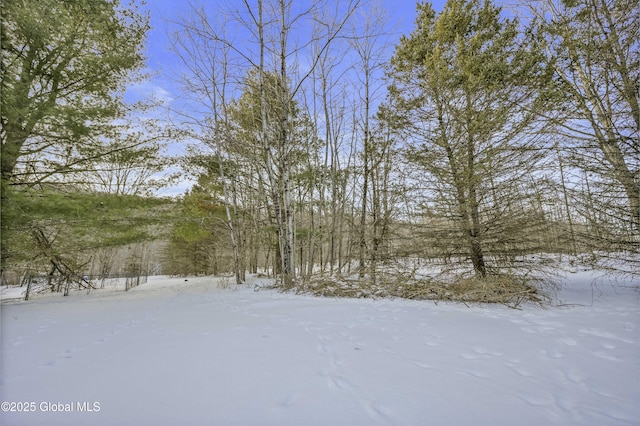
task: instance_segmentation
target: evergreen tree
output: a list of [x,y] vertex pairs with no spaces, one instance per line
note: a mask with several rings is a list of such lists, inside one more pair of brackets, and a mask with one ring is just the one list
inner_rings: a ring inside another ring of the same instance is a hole
[[539,215],[527,205],[532,194],[518,182],[533,179],[540,156],[533,139],[527,136],[535,123],[535,112],[539,105],[539,85],[546,81],[547,73],[541,66],[540,43],[533,34],[520,35],[517,20],[501,18],[501,9],[487,0],[449,0],[440,14],[436,14],[431,4],[418,5],[417,27],[410,36],[402,38],[392,61],[389,111],[394,111],[393,126],[401,129],[408,137],[407,155],[422,171],[429,200],[424,211],[432,217],[432,230],[442,229],[437,238],[444,241],[446,251],[461,259],[470,259],[476,276],[483,279],[493,270],[490,260],[502,255],[511,256],[537,248],[533,244],[541,232]]
[[40,273],[47,272],[58,275],[76,275],[86,273],[91,259],[99,250],[159,239],[166,235],[167,225],[175,217],[173,203],[168,200],[86,192],[51,190],[39,190],[13,187],[9,189],[10,193],[3,203],[2,229],[3,266],[20,271],[29,270]]
[[6,0],[2,4],[1,46],[2,50],[1,93],[1,176],[3,186],[35,171],[20,162],[32,156],[46,156],[54,160],[49,165],[56,171],[55,156],[95,157],[97,152],[90,148],[100,145],[98,137],[103,131],[99,125],[122,115],[126,109],[121,96],[126,84],[138,75],[144,64],[142,52],[146,32],[149,28],[148,17],[141,15],[135,7],[125,8],[116,0]]
[[22,208],[19,203],[28,201],[30,197],[59,200],[64,205],[65,194],[57,192],[58,186],[38,196],[28,191],[10,191],[9,184],[41,188],[44,181],[73,181],[72,174],[93,168],[98,158],[119,150],[105,144],[105,140],[114,139],[119,127],[113,123],[114,119],[123,117],[127,109],[122,97],[126,84],[139,77],[144,61],[142,50],[146,32],[149,28],[148,19],[133,6],[124,8],[118,0],[7,0],[2,3],[1,26],[1,77],[0,118],[2,123],[0,180],[2,197],[2,266],[10,254],[20,252],[19,247],[10,247],[8,235],[19,228],[22,220],[34,224],[37,220],[37,209],[30,213],[26,209],[16,217],[15,212]]
[[175,275],[194,274],[217,275],[223,272],[232,272],[234,268],[231,243],[226,226],[225,207],[219,196],[219,190],[205,174],[200,177],[198,184],[182,198],[181,215],[171,233],[165,255],[165,267],[168,273]]
[[[263,187],[265,192],[256,195],[263,198],[259,202],[267,208],[269,224],[276,226],[278,233],[277,261],[276,270],[284,276],[284,281],[293,279],[295,275],[293,259],[294,254],[295,232],[294,216],[295,208],[292,197],[302,180],[297,178],[305,173],[305,165],[318,147],[315,131],[308,117],[301,112],[288,87],[279,74],[266,73],[261,77],[257,72],[250,72],[245,81],[245,87],[240,97],[228,106],[229,120],[228,151],[240,164],[247,164],[246,170],[254,175],[248,176],[246,180],[255,182],[253,187]],[[282,101],[282,92],[288,93],[286,103]],[[283,257],[287,257],[289,268],[285,267]],[[285,115],[286,129],[282,128]]]

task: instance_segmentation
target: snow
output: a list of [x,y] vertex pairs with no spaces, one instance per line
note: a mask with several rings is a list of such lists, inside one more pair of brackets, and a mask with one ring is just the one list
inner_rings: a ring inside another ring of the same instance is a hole
[[76,292],[66,298],[58,294],[38,296],[26,303],[6,299],[1,308],[1,399],[11,411],[0,413],[3,425],[298,425],[426,425],[640,425],[640,282],[611,285],[605,280],[595,286],[591,272],[572,273],[558,297],[564,304],[544,309],[529,305],[518,311],[499,305],[466,306],[461,304],[389,299],[334,299],[288,294],[253,287],[263,282],[254,277],[251,285],[221,289],[216,278],[189,278],[150,277],[148,282],[130,291]]

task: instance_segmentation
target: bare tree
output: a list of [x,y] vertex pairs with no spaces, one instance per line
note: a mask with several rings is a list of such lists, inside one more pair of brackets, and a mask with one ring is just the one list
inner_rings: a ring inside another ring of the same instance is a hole
[[638,42],[640,35],[640,9],[637,0],[590,0],[582,2],[559,2],[547,0],[528,3],[531,14],[537,18],[537,30],[544,34],[548,45],[548,56],[555,73],[558,107],[549,115],[562,139],[567,158],[577,167],[593,174],[592,190],[597,192],[596,198],[591,200],[599,205],[606,223],[594,224],[613,230],[612,238],[628,242],[627,246],[639,243],[633,236],[640,234],[640,54]]
[[214,158],[217,163],[219,182],[222,188],[222,195],[226,216],[226,225],[228,229],[233,253],[234,271],[237,285],[245,281],[245,269],[241,267],[241,259],[235,222],[231,212],[231,195],[223,161],[225,145],[229,143],[229,118],[227,108],[227,86],[229,79],[229,45],[217,42],[218,35],[203,8],[193,8],[191,19],[182,19],[182,31],[175,34],[173,48],[189,71],[182,76],[183,87],[190,95],[199,101],[200,109],[196,112],[187,112],[180,115],[195,129],[187,132],[190,137],[199,139],[214,151]]
[[[359,272],[360,278],[364,277],[366,269],[367,247],[367,220],[368,212],[372,210],[374,233],[369,249],[371,261],[371,274],[374,281],[377,253],[380,244],[379,225],[380,205],[379,188],[373,181],[374,176],[378,176],[378,167],[384,157],[384,148],[382,154],[382,158],[376,158],[378,148],[375,143],[384,138],[374,138],[372,134],[372,115],[371,108],[378,99],[383,88],[381,73],[382,69],[388,61],[387,55],[389,50],[386,39],[388,35],[384,33],[387,19],[384,9],[372,7],[362,13],[363,21],[358,23],[361,27],[359,31],[354,28],[353,32],[358,34],[351,39],[352,46],[358,58],[355,68],[358,72],[360,86],[361,90],[359,102],[362,109],[359,122],[362,127],[362,183],[359,228]],[[368,206],[370,200],[373,204],[372,209]]]

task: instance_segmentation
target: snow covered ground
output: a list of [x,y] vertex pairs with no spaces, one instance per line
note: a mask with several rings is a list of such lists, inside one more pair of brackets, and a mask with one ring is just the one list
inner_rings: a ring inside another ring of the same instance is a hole
[[640,425],[640,294],[637,282],[615,287],[603,281],[594,288],[591,274],[583,272],[570,275],[559,297],[567,305],[543,309],[530,305],[519,311],[502,306],[480,306],[400,300],[325,299],[253,289],[253,285],[219,290],[216,278],[174,279],[159,276],[128,292],[77,292],[66,298],[58,294],[37,297],[28,302],[5,301],[1,308],[1,425],[267,425],[271,424],[350,425],[389,424],[428,425]]

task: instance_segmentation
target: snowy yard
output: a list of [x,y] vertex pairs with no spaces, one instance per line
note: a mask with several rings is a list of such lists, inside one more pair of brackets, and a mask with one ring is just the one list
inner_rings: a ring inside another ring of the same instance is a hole
[[543,309],[529,305],[518,311],[499,305],[466,307],[462,304],[391,300],[324,299],[253,289],[253,285],[241,288],[219,289],[215,278],[175,279],[156,277],[129,292],[75,293],[68,297],[53,295],[40,296],[29,302],[5,302],[1,309],[2,399],[1,425],[267,425],[272,424],[363,425],[376,424],[423,425],[640,425],[640,294],[637,282],[616,288],[603,281],[593,288],[591,274],[581,273],[570,275],[564,290],[557,297],[567,305]]

